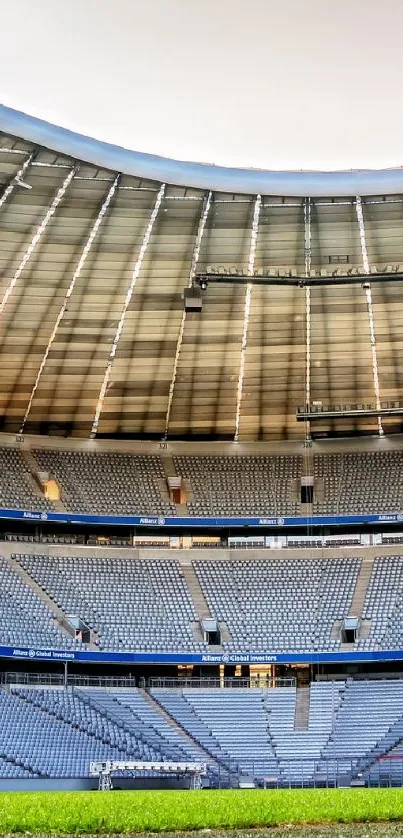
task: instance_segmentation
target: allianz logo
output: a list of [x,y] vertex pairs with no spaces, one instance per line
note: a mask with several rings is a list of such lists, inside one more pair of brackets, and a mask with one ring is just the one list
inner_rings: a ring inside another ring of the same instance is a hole
[[13,656],[20,657],[39,658],[43,658],[69,660],[75,660],[75,653],[73,652],[62,651],[60,652],[53,650],[41,650],[29,649],[13,648]]
[[273,663],[277,661],[277,655],[253,653],[246,653],[244,654],[241,653],[237,654],[224,654],[220,655],[206,654],[202,654],[202,661],[207,663],[220,663],[224,664],[229,663]]

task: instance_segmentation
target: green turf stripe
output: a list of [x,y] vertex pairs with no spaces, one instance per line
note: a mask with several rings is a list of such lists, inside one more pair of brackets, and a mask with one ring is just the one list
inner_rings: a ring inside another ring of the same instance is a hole
[[291,823],[350,822],[403,820],[403,789],[373,789],[333,790],[291,790],[155,791],[114,792],[6,793],[0,794],[0,832],[63,833],[117,833],[171,831],[194,829],[241,828]]

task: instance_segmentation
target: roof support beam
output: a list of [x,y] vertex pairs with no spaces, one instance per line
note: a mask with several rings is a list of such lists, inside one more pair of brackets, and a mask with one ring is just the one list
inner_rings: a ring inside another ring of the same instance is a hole
[[35,154],[33,150],[29,155],[15,175],[11,179],[8,184],[5,188],[0,198],[0,209],[12,193],[15,187],[19,185],[21,180],[34,159]]
[[296,419],[300,422],[309,420],[317,423],[323,421],[328,422],[329,419],[344,418],[350,418],[355,419],[365,417],[394,416],[399,416],[403,415],[403,404],[395,400],[390,402],[381,402],[381,406],[379,410],[372,404],[325,405],[298,407],[296,415]]
[[[188,288],[192,287],[195,278],[202,240],[212,200],[212,191],[209,191],[204,200],[197,233],[188,280]],[[175,354],[173,369],[169,391],[165,423],[165,430],[164,439],[167,439],[169,428],[169,424],[179,360],[183,339],[186,317],[186,310],[184,309],[182,314]]]
[[[234,442],[237,442],[239,437],[239,429],[243,390],[244,372],[248,335],[250,310],[252,291],[252,283],[248,281],[246,286],[243,327],[238,381],[235,422]],[[258,194],[255,201],[254,211],[252,223],[247,273],[248,277],[253,277],[254,270],[256,250],[261,203],[261,195]]]
[[[305,355],[305,404],[311,404],[311,290],[309,285],[305,285],[305,326],[306,332]],[[311,198],[305,198],[304,203],[304,245],[305,267],[305,277],[310,276],[312,262],[311,227]],[[306,424],[306,436],[308,440],[310,436],[310,426],[308,421]]]
[[25,253],[5,292],[0,305],[0,315],[2,314],[7,303],[19,279],[35,250],[48,224],[55,212],[58,206],[62,200],[77,170],[76,164],[69,172],[60,188],[57,191],[50,206],[35,233],[28,248]]
[[[379,412],[381,408],[381,403],[379,382],[377,356],[375,323],[372,300],[372,294],[370,281],[363,283],[366,298],[369,326],[372,361],[374,391],[377,411]],[[360,196],[356,196],[356,212],[359,229],[363,269],[365,274],[370,277],[370,268],[367,250],[365,226],[363,214],[362,201]],[[384,435],[381,416],[378,414],[378,431],[380,436]]]
[[64,316],[67,306],[75,287],[100,226],[118,185],[120,175],[117,175],[107,193],[87,239],[78,262],[73,276],[69,285],[62,304],[53,327],[47,346],[40,365],[19,432],[23,433],[26,422],[29,416],[38,386],[51,349],[61,322]]
[[156,219],[165,193],[165,184],[163,183],[160,188],[145,232],[140,250],[133,271],[130,283],[127,289],[122,311],[109,354],[106,368],[98,399],[91,430],[90,438],[95,438],[96,434],[113,365],[128,309],[140,272],[142,264]]
[[[311,398],[311,295],[310,286],[306,284],[305,291],[306,329],[305,377],[305,403],[310,406]],[[309,197],[304,199],[304,246],[305,268],[305,277],[310,276],[312,258],[311,243],[311,200]],[[309,421],[306,422],[306,436],[308,440],[310,436],[310,428]]]
[[[280,286],[285,287],[298,287],[302,289],[308,286],[313,287],[327,286],[332,287],[339,285],[357,285],[368,281],[368,275],[358,271],[354,273],[315,277],[311,276],[306,278],[303,274],[296,276],[277,275],[273,276],[254,275],[250,277],[245,276],[242,272],[228,274],[222,273],[206,272],[198,274],[195,281],[199,286],[203,280],[207,286],[211,283],[236,285],[245,285],[249,282],[253,285]],[[403,281],[403,273],[400,269],[392,272],[377,272],[369,275],[372,284],[385,282],[390,283]]]

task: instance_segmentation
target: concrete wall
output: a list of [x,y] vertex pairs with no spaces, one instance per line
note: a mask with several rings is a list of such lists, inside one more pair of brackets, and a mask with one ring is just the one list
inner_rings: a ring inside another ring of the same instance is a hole
[[161,548],[117,548],[109,546],[97,547],[78,545],[58,545],[23,543],[5,541],[0,543],[0,553],[8,558],[15,553],[34,555],[55,556],[84,556],[96,559],[104,556],[112,560],[116,558],[123,558],[128,561],[140,558],[144,560],[164,559],[168,560],[177,559],[180,563],[187,564],[194,560],[228,560],[244,561],[270,559],[299,560],[309,558],[317,559],[326,558],[360,557],[370,559],[380,556],[398,555],[403,554],[403,545],[394,544],[365,547],[358,545],[343,547],[264,549],[254,549],[240,550],[224,548],[211,550],[194,548],[190,550]]
[[394,435],[381,439],[376,436],[372,437],[315,441],[309,449],[305,448],[303,441],[283,441],[244,443],[224,442],[169,442],[113,440],[88,440],[30,435],[16,436],[12,434],[0,433],[0,445],[17,447],[28,450],[34,448],[94,452],[115,452],[139,454],[155,454],[163,456],[182,455],[215,455],[219,456],[250,455],[260,455],[299,454],[309,459],[315,454],[374,451],[403,450],[403,435]]
[[[55,779],[43,778],[21,779],[14,778],[6,779],[0,779],[0,791],[10,792],[11,791],[29,791],[33,792],[42,791],[64,791],[87,790],[96,790],[98,787],[97,779]],[[122,789],[159,789],[163,788],[178,789],[189,789],[189,779],[163,778],[137,779],[133,778],[115,777],[113,780],[114,787]]]

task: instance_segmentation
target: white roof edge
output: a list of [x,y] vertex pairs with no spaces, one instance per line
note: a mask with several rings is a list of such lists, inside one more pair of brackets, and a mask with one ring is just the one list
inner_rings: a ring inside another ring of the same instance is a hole
[[377,170],[354,170],[329,172],[301,171],[276,171],[234,168],[181,161],[130,150],[76,133],[0,104],[0,131],[58,152],[65,155],[97,166],[126,174],[180,186],[243,194],[305,197],[342,197],[358,195],[381,195],[403,193],[403,167]]

